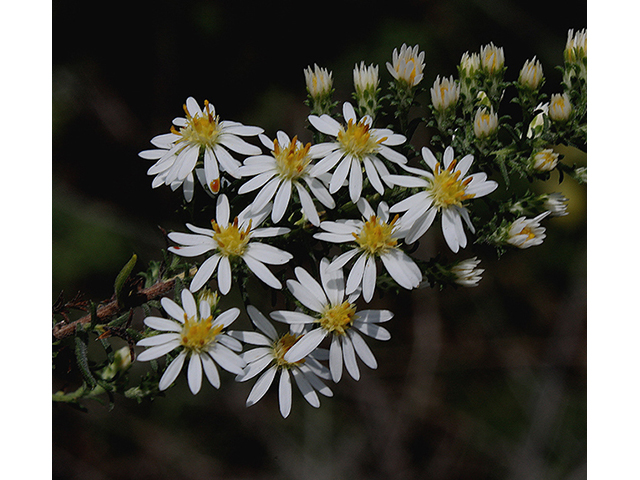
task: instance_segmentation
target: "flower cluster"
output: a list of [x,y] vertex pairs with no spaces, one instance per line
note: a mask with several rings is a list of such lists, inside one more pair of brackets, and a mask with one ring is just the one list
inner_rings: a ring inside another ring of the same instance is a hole
[[[138,361],[154,361],[166,356],[166,366],[156,385],[161,392],[173,384],[187,361],[187,382],[193,395],[201,390],[203,374],[215,389],[222,385],[218,367],[235,375],[239,383],[257,378],[245,401],[249,407],[263,398],[277,378],[281,416],[288,417],[292,408],[293,382],[310,406],[320,407],[319,394],[331,398],[332,390],[325,382],[339,382],[345,370],[354,381],[361,377],[360,363],[374,370],[378,364],[367,339],[388,341],[392,334],[381,324],[393,320],[394,312],[368,307],[380,293],[407,291],[432,286],[477,287],[484,272],[476,255],[446,260],[477,243],[493,246],[498,253],[540,245],[545,237],[544,219],[567,215],[567,199],[560,193],[547,194],[523,193],[510,188],[513,174],[533,180],[547,180],[554,170],[586,182],[586,169],[565,165],[554,146],[563,140],[577,146],[586,136],[586,97],[564,82],[565,91],[543,102],[543,71],[538,59],[527,61],[514,81],[505,81],[505,51],[491,43],[476,53],[463,53],[456,78],[435,76],[429,104],[422,111],[431,118],[410,117],[410,111],[423,107],[414,101],[426,72],[425,55],[418,46],[395,49],[386,69],[391,76],[387,95],[381,95],[379,67],[362,62],[353,69],[354,105],[345,100],[335,112],[333,73],[316,65],[304,71],[309,102],[308,130],[293,134],[279,130],[268,135],[260,128],[220,119],[211,103],[205,100],[203,108],[190,96],[184,106],[185,117],[174,118],[170,133],[158,135],[150,141],[157,149],[142,151],[140,157],[156,161],[148,170],[153,186],[183,187],[187,232],[173,231],[167,235],[171,257],[187,263],[172,279],[177,282],[173,301],[165,295],[155,307],[161,307],[169,318],[156,316],[148,309],[138,346],[148,348],[137,356]],[[574,86],[581,72],[575,65],[586,65],[586,32],[571,33],[564,59]],[[522,121],[511,126],[509,118],[501,117],[500,103],[511,86],[523,111]],[[274,296],[286,286],[287,306],[265,314],[256,306],[267,288]],[[428,145],[421,144],[415,129],[428,127],[436,130]],[[233,321],[248,318],[250,329],[228,330]],[[430,259],[415,245],[429,235]],[[156,268],[146,279],[161,282],[165,271]],[[200,185],[206,196],[196,195]]]

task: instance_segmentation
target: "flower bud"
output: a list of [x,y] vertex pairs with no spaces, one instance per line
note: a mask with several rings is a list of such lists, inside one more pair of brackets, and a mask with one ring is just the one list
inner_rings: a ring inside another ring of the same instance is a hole
[[398,82],[411,88],[416,86],[423,79],[423,72],[425,65],[424,61],[425,51],[418,53],[420,47],[416,45],[412,48],[403,44],[399,53],[395,48],[393,52],[393,59],[392,63],[387,62],[386,66],[391,74]]
[[526,61],[519,74],[518,82],[521,86],[533,91],[537,90],[540,86],[543,80],[543,72],[541,63],[534,56],[532,60]]
[[488,138],[497,132],[498,124],[498,117],[494,112],[492,106],[489,111],[488,109],[484,108],[477,109],[473,125],[475,136],[480,139]]
[[569,200],[560,193],[555,192],[545,195],[544,196],[544,208],[549,211],[550,211],[552,216],[564,216],[568,215],[566,202]]
[[566,122],[570,117],[573,109],[567,93],[561,94],[552,94],[549,107],[549,117],[552,121],[559,122]]
[[545,232],[545,228],[541,226],[539,222],[552,213],[547,211],[532,219],[528,219],[525,217],[521,217],[514,221],[509,228],[506,242],[518,248],[523,249],[542,244],[544,238],[546,237]]
[[568,30],[568,36],[564,52],[564,58],[567,63],[581,63],[583,59],[587,59],[587,32],[585,28],[574,35],[573,29]]
[[367,68],[363,62],[361,62],[360,66],[356,65],[353,71],[353,77],[355,89],[357,95],[362,95],[366,92],[375,92],[379,85],[378,66],[371,65]]
[[554,152],[552,149],[545,149],[534,154],[530,158],[530,166],[533,170],[541,172],[551,171],[556,167],[558,162],[559,154]]
[[484,71],[490,75],[497,75],[503,71],[505,61],[504,52],[502,47],[496,47],[491,41],[491,43],[481,48],[480,55],[481,66]]
[[475,256],[474,258],[463,260],[450,269],[455,277],[454,282],[465,287],[475,287],[481,279],[481,275],[485,270],[476,268],[480,262]]
[[105,380],[110,380],[114,378],[119,372],[124,372],[130,367],[131,363],[131,354],[129,346],[125,346],[117,350],[114,354],[114,358],[113,362],[108,365],[100,372],[100,376]]
[[304,70],[307,91],[314,100],[322,99],[321,98],[330,94],[332,89],[333,82],[332,77],[332,73],[325,68],[321,68],[315,63],[313,71],[310,66]]
[[456,105],[459,99],[460,91],[460,85],[454,80],[452,75],[449,79],[445,78],[441,80],[439,75],[435,81],[432,88],[430,89],[431,95],[432,103],[436,111],[442,113],[451,108],[455,108]]

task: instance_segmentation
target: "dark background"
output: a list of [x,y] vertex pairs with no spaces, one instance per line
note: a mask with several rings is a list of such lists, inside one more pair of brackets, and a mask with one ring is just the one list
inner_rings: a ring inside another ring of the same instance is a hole
[[[89,413],[53,406],[53,476],[58,479],[341,479],[586,479],[586,188],[568,179],[558,186],[556,176],[539,190],[560,191],[570,198],[569,216],[547,220],[547,238],[542,246],[506,254],[499,262],[492,251],[469,247],[456,259],[480,255],[485,274],[476,289],[424,290],[379,301],[395,312],[391,342],[369,342],[381,366],[375,372],[364,367],[359,383],[345,377],[316,411],[294,392],[293,414],[285,421],[278,415],[275,391],[247,410],[243,405],[251,385],[225,382],[219,392],[207,385],[193,398],[182,376],[165,397],[141,405],[119,397],[113,410],[89,401]],[[426,53],[425,83],[428,87],[438,75],[453,75],[462,54],[492,42],[505,48],[508,79],[514,79],[525,60],[537,55],[545,70],[547,94],[560,91],[558,71],[568,29],[586,28],[586,2],[564,3],[560,14],[555,2],[477,1],[395,1],[388,4],[212,1],[101,3],[58,1],[53,3],[53,300],[63,289],[68,297],[79,291],[96,301],[110,297],[117,272],[135,251],[141,266],[158,257],[164,242],[158,228],[183,228],[175,210],[181,194],[164,187],[152,191],[146,171],[151,163],[136,156],[156,134],[165,133],[187,97],[211,101],[222,118],[263,127],[270,137],[279,129],[303,136],[306,114],[303,68],[316,63],[333,71],[337,100],[350,100],[352,67],[361,61],[379,64],[383,86],[390,78],[385,66],[395,46],[419,44]],[[69,381],[61,368],[53,372],[55,389]]]

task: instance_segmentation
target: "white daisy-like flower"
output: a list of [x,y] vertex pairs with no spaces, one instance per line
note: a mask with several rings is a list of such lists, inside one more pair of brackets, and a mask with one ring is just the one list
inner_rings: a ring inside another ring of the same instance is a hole
[[395,133],[389,129],[381,129],[373,128],[371,116],[366,115],[358,121],[354,108],[349,102],[344,102],[343,107],[343,116],[348,125],[344,126],[328,115],[324,114],[320,116],[312,115],[308,117],[311,124],[319,131],[325,134],[336,138],[336,141],[318,144],[318,154],[324,158],[311,168],[310,175],[314,177],[328,172],[336,166],[329,185],[329,192],[333,194],[343,186],[348,177],[349,192],[352,203],[356,203],[361,194],[363,182],[362,171],[363,167],[371,184],[380,194],[384,194],[384,186],[381,179],[390,174],[380,156],[398,165],[404,165],[407,161],[406,156],[388,147],[400,145],[406,141],[406,137]]
[[261,188],[252,205],[252,212],[259,212],[274,198],[271,218],[274,223],[278,223],[282,218],[288,207],[294,186],[298,194],[303,213],[313,225],[318,226],[320,222],[319,216],[309,191],[325,206],[330,209],[335,207],[335,203],[322,181],[317,177],[310,174],[312,166],[312,160],[317,151],[317,146],[313,146],[309,143],[304,145],[294,137],[292,141],[284,132],[279,131],[273,141],[264,135],[258,136],[263,144],[271,151],[271,155],[263,155],[248,157],[237,171],[241,177],[254,177],[241,186],[237,193],[242,194]]
[[216,209],[216,219],[211,221],[212,229],[207,229],[185,224],[193,233],[170,232],[168,237],[182,246],[171,246],[168,251],[184,257],[195,257],[211,251],[216,252],[204,261],[196,273],[189,287],[192,292],[199,290],[217,270],[217,279],[220,292],[225,295],[230,291],[232,279],[231,260],[242,259],[248,268],[263,282],[275,289],[282,289],[282,284],[264,264],[275,265],[285,264],[292,258],[291,254],[268,244],[250,241],[253,239],[273,237],[287,233],[290,229],[281,227],[257,228],[268,215],[270,205],[256,215],[249,214],[251,206],[242,211],[234,220],[230,222],[230,207],[226,194],[218,197]]
[[319,226],[326,231],[315,234],[314,238],[325,241],[336,243],[355,243],[355,247],[338,256],[331,264],[331,268],[341,268],[352,259],[357,257],[347,278],[345,294],[350,294],[362,287],[363,297],[366,302],[370,302],[373,297],[377,278],[376,258],[380,259],[388,273],[401,287],[410,290],[418,286],[422,278],[422,273],[420,269],[410,257],[399,248],[399,242],[406,232],[401,232],[397,224],[398,214],[390,220],[389,207],[385,202],[380,202],[376,213],[365,199],[361,198],[357,204],[358,208],[363,216],[363,220],[350,220],[335,222],[324,221]]
[[391,75],[398,81],[405,83],[410,87],[414,87],[422,80],[423,76],[425,52],[419,52],[419,46],[409,47],[404,43],[399,51],[394,48],[392,59],[392,63],[387,62],[386,66]]
[[214,107],[206,99],[202,110],[193,97],[189,97],[184,106],[186,117],[175,117],[170,133],[156,136],[150,142],[159,149],[142,151],[138,155],[143,158],[158,161],[147,171],[148,175],[155,175],[152,185],[153,189],[165,183],[174,190],[183,185],[185,200],[192,201],[194,191],[194,170],[199,157],[203,156],[205,183],[212,192],[217,193],[220,187],[220,170],[225,171],[235,178],[240,162],[231,156],[228,150],[245,155],[258,155],[261,149],[244,141],[239,137],[257,135],[263,131],[260,127],[247,126],[231,121],[221,121],[215,113]]
[[193,394],[197,394],[201,388],[203,371],[209,382],[217,389],[220,385],[220,378],[216,364],[231,373],[240,374],[247,363],[235,353],[243,349],[239,341],[227,335],[224,331],[238,316],[241,311],[237,308],[232,308],[213,318],[209,302],[202,300],[198,307],[192,293],[185,288],[181,293],[182,307],[167,297],[161,298],[161,305],[172,319],[150,316],[145,318],[144,323],[149,327],[162,333],[145,338],[137,342],[138,346],[150,347],[136,357],[140,361],[150,361],[163,356],[179,348],[180,352],[167,367],[159,382],[159,390],[165,390],[173,383],[182,369],[184,362],[188,358],[187,376],[189,388]]
[[337,382],[341,379],[344,365],[348,373],[357,381],[360,376],[356,355],[369,367],[373,369],[377,368],[377,360],[360,334],[364,334],[379,340],[390,340],[390,332],[378,324],[390,320],[394,314],[387,310],[366,310],[358,311],[355,302],[360,292],[355,292],[345,298],[345,287],[342,269],[331,268],[329,260],[324,257],[320,263],[320,284],[302,267],[295,268],[296,280],[287,280],[287,286],[292,294],[307,308],[313,313],[311,315],[297,311],[274,311],[269,315],[275,320],[290,324],[318,326],[303,334],[284,356],[284,360],[290,363],[298,362],[316,349],[325,338],[330,338],[329,359],[329,367],[333,381]]
[[285,418],[290,414],[292,403],[292,377],[306,401],[313,407],[317,408],[321,405],[317,392],[328,397],[334,396],[332,390],[323,383],[321,379],[330,379],[330,371],[318,361],[327,357],[320,348],[297,361],[292,363],[285,360],[284,356],[295,343],[301,338],[303,325],[291,325],[291,331],[283,335],[279,335],[274,327],[257,308],[249,304],[247,311],[253,323],[260,332],[246,331],[233,331],[228,334],[244,343],[258,346],[239,355],[248,363],[242,373],[237,376],[236,380],[242,382],[255,378],[258,374],[262,373],[254,385],[246,401],[247,407],[255,404],[265,395],[279,371],[278,391],[280,410],[281,415]]
[[391,183],[410,188],[421,188],[422,190],[392,206],[390,212],[406,212],[401,219],[402,228],[409,228],[404,242],[411,244],[423,235],[431,225],[439,211],[441,214],[442,231],[447,244],[455,254],[467,245],[467,241],[462,223],[463,219],[471,232],[475,232],[467,209],[464,202],[469,199],[482,197],[494,191],[498,186],[497,182],[487,179],[487,174],[480,172],[466,176],[473,162],[473,155],[466,155],[458,162],[454,157],[453,147],[447,147],[444,151],[442,165],[428,148],[424,147],[421,154],[430,171],[404,166],[403,168],[416,176],[392,175],[388,179]]
[[531,219],[521,217],[514,221],[509,228],[506,242],[521,249],[523,249],[542,244],[545,237],[546,237],[545,228],[540,225],[540,221],[550,215],[551,211],[547,211]]
[[461,261],[451,268],[451,270],[455,277],[455,283],[467,287],[475,287],[481,279],[481,275],[484,271],[484,269],[477,268],[480,262],[480,260],[476,257],[475,257]]

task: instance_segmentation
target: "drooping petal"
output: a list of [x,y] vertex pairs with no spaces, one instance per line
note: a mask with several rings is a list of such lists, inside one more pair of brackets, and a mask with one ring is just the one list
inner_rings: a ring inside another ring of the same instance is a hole
[[274,275],[265,265],[265,264],[255,258],[247,251],[242,258],[245,263],[249,268],[261,281],[275,289],[282,289],[282,284]]
[[331,340],[329,361],[329,365],[333,381],[338,383],[341,378],[342,374],[343,364],[343,358],[342,349],[340,344],[340,340],[338,335],[333,335]]
[[[144,338],[136,343],[137,346],[151,347],[165,344],[169,342],[178,339],[179,341],[180,337],[177,333],[171,332],[173,333],[166,333],[155,335],[148,337]],[[170,322],[174,325],[176,325],[175,322]]]
[[377,362],[372,352],[369,347],[361,336],[351,328],[347,332],[350,338],[353,345],[355,351],[360,358],[369,368],[373,369],[377,369]]
[[307,402],[312,406],[316,408],[320,407],[320,402],[318,397],[313,387],[302,372],[297,368],[291,369],[291,371],[298,388]]
[[344,362],[347,371],[351,376],[355,380],[359,380],[360,376],[359,367],[358,369],[355,353],[353,346],[349,337],[345,335],[340,336]]
[[218,286],[221,294],[224,295],[228,294],[230,290],[232,281],[232,275],[230,263],[228,256],[221,256],[218,268],[217,275]]
[[156,359],[161,357],[172,351],[180,346],[180,337],[176,336],[174,339],[160,345],[154,346],[147,349],[143,352],[138,355],[137,358],[138,361],[147,361]]
[[322,341],[326,336],[328,332],[321,328],[315,328],[301,337],[287,352],[284,357],[284,360],[290,363],[296,363],[313,351]]
[[279,394],[279,400],[280,412],[284,419],[289,415],[291,410],[292,400],[292,391],[291,380],[289,372],[287,369],[282,369],[279,382],[279,386],[278,390]]
[[198,393],[201,387],[202,379],[202,365],[199,354],[191,353],[187,371],[188,384],[191,391],[194,395]]
[[185,360],[186,356],[186,351],[183,350],[169,365],[162,376],[159,382],[159,390],[161,391],[165,390],[174,382],[181,370]]
[[214,388],[218,389],[220,386],[220,379],[218,370],[213,360],[208,353],[203,353],[200,357],[205,375],[209,382]]
[[216,254],[204,261],[203,263],[197,271],[193,278],[189,288],[193,292],[198,291],[211,277],[216,268],[221,257],[219,254]]
[[274,378],[277,371],[277,368],[274,366],[268,370],[263,373],[258,379],[254,385],[247,399],[246,404],[247,407],[251,406],[258,402],[265,394],[268,390],[272,383]]
[[267,319],[257,308],[252,305],[247,305],[247,312],[254,325],[269,338],[273,341],[277,339],[277,332],[275,328]]

